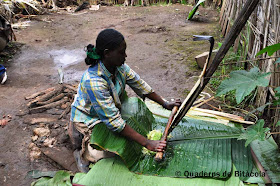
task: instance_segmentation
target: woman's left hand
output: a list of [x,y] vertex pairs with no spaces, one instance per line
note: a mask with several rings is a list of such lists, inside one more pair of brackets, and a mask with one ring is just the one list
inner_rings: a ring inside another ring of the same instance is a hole
[[175,99],[177,100],[171,99],[171,101],[167,101],[162,105],[165,109],[172,110],[174,106],[176,106],[180,107],[182,103],[180,99]]

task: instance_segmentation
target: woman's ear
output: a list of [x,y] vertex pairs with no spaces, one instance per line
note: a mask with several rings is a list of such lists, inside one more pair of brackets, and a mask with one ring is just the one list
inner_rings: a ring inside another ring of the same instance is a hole
[[110,49],[105,49],[104,52],[104,56],[105,58],[108,57],[109,53],[110,53],[109,50]]

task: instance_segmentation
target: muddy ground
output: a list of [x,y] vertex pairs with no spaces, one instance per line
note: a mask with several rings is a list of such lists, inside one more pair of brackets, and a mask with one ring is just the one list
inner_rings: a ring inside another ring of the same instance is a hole
[[[212,35],[219,40],[220,34],[218,26],[218,12],[209,8],[200,8],[200,13],[194,21],[186,21],[186,14],[192,7],[185,5],[172,5],[168,6],[132,7],[117,6],[113,7],[102,7],[97,11],[84,10],[75,14],[71,14],[64,11],[47,15],[41,15],[35,20],[31,20],[29,28],[14,30],[19,43],[24,43],[19,52],[10,60],[3,64],[7,67],[8,79],[6,84],[0,86],[0,116],[10,114],[13,118],[6,127],[0,129],[0,186],[30,185],[33,180],[29,177],[25,177],[28,171],[37,169],[45,171],[63,168],[49,158],[42,154],[39,159],[30,160],[28,147],[31,142],[32,130],[37,125],[30,125],[23,121],[28,117],[35,117],[24,114],[27,101],[24,97],[58,84],[58,77],[57,68],[62,67],[64,71],[66,83],[77,84],[83,72],[87,67],[83,61],[85,57],[84,47],[90,43],[94,44],[96,36],[102,29],[109,28],[117,29],[124,35],[127,42],[127,63],[133,69],[161,95],[167,99],[174,98],[185,98],[201,71],[195,63],[194,57],[199,54],[208,50],[210,45],[206,42],[192,42],[192,35]],[[64,145],[69,148],[65,131],[65,127],[70,116],[58,123],[60,127],[56,125],[48,126],[56,137],[60,134],[61,142],[60,147]],[[133,95],[132,91],[128,90],[129,95]]]

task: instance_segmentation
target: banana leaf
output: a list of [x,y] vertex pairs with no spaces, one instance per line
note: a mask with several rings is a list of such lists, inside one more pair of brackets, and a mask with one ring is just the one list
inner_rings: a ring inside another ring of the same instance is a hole
[[[249,147],[245,147],[245,140],[241,140],[233,139],[231,140],[232,144],[232,159],[233,163],[238,171],[244,172],[249,171],[247,172],[252,172],[254,166],[251,154],[251,151]],[[251,177],[247,176],[242,176],[241,174],[240,179],[240,180],[245,181],[246,181]],[[262,182],[262,179],[260,179],[260,182]],[[256,183],[255,181],[254,183]]]
[[[103,185],[124,185],[143,186],[141,185],[150,186],[157,186],[155,185],[168,186],[172,185],[181,186],[189,185],[204,186],[208,186],[214,185],[216,186],[233,185],[237,186],[242,184],[238,177],[236,177],[233,175],[226,180],[219,180],[208,178],[198,178],[186,179],[176,178],[160,177],[140,175],[130,172],[121,159],[117,158],[112,158],[108,159],[104,159],[97,162],[89,172],[80,179],[80,175],[78,175],[78,182],[75,182],[76,176],[74,177],[73,182],[74,183],[89,186],[98,185],[102,186]],[[235,169],[233,166],[233,172]]]
[[[185,119],[171,134],[172,136],[166,152],[166,161],[162,164],[157,164],[153,161],[153,157],[148,155],[143,157],[142,152],[142,147],[133,141],[127,139],[116,133],[111,132],[103,123],[95,126],[92,132],[91,140],[91,144],[108,151],[114,152],[120,156],[130,170],[144,174],[174,177],[185,177],[185,175],[175,175],[176,171],[195,173],[208,172],[212,174],[204,174],[203,176],[222,178],[228,177],[232,167],[231,154],[231,142],[229,138],[237,137],[241,133],[240,129],[210,122],[203,121],[199,121],[192,119]],[[152,114],[142,101],[137,98],[128,98],[122,105],[122,115],[126,120],[128,125],[129,125],[145,137],[150,130],[158,128],[164,128],[167,122],[167,118],[158,118],[154,119]],[[189,174],[193,177],[200,177],[201,175],[197,175]]]
[[269,138],[263,141],[258,140],[254,140],[250,145],[253,150],[255,153],[262,166],[263,166],[266,171],[266,172],[273,183],[280,183],[280,153],[277,145],[273,139],[272,137]]
[[72,186],[70,177],[70,173],[66,171],[62,170],[58,171],[57,171],[53,178],[45,177],[43,177],[39,179],[32,183],[31,182],[31,186]]
[[[103,124],[98,124],[93,128],[90,142],[94,145],[99,147],[99,148],[107,150],[115,153],[122,157],[129,168],[133,167],[139,160],[141,156],[142,152],[142,146],[133,141],[129,140],[117,133],[112,132]],[[152,114],[141,100],[135,97],[133,98],[126,99],[122,105],[122,111],[121,109],[122,116],[126,121],[126,123],[139,133],[145,137],[152,129],[151,123],[154,123],[154,119]]]
[[[166,151],[166,155],[165,160],[159,163],[154,161],[154,157],[147,155],[132,169],[135,172],[147,175],[157,175],[171,177],[205,177],[220,178],[224,178],[228,177],[231,173],[232,168],[231,153],[231,139],[200,139],[198,140],[177,141],[174,143],[168,143]],[[182,174],[178,174],[179,171]],[[139,169],[134,169],[137,167]]]

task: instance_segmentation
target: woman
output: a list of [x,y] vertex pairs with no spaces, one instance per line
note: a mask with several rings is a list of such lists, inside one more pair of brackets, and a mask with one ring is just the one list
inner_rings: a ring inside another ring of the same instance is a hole
[[[82,171],[86,171],[86,163],[84,158],[88,159],[91,161],[97,161],[99,158],[111,156],[109,152],[98,152],[97,150],[89,156],[89,151],[90,147],[88,143],[92,127],[97,124],[101,123],[105,124],[111,130],[119,133],[127,138],[136,142],[150,150],[159,152],[163,151],[166,145],[166,142],[149,140],[132,129],[122,118],[120,112],[122,96],[125,91],[125,85],[127,84],[141,97],[146,97],[160,104],[165,108],[170,110],[175,106],[180,106],[181,102],[178,100],[175,102],[169,102],[165,100],[152,90],[152,88],[135,73],[128,65],[124,64],[126,57],[126,43],[122,34],[113,29],[106,29],[100,32],[96,40],[96,48],[92,45],[87,45],[87,57],[85,60],[86,64],[90,66],[83,75],[79,85],[77,94],[71,108],[71,121],[69,127],[69,135],[75,149],[74,154],[77,161],[78,168]],[[92,159],[93,154],[97,155]]]

